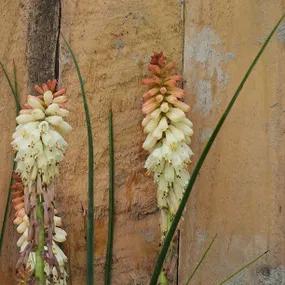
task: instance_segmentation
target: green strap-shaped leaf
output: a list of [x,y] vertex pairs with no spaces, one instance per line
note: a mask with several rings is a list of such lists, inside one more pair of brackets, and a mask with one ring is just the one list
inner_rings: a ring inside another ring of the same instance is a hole
[[184,194],[170,228],[166,236],[160,252],[157,259],[153,273],[151,278],[150,285],[156,285],[169,247],[178,225],[191,192],[200,170],[220,130],[225,120],[230,112],[244,85],[263,52],[268,44],[279,25],[284,18],[284,14],[277,23],[263,44],[261,48],[248,69],[238,87],[232,98],[217,124],[202,153],[193,171],[187,187]]
[[87,99],[83,80],[77,60],[73,51],[71,47],[66,40],[62,34],[62,37],[71,55],[73,62],[75,66],[78,77],[80,83],[81,93],[83,99],[83,103],[85,114],[85,118],[87,130],[88,144],[88,198],[87,221],[87,285],[94,285],[94,156],[93,137],[92,132],[91,119]]
[[109,116],[109,209],[108,232],[107,249],[106,253],[105,272],[105,285],[110,285],[111,283],[112,271],[112,258],[113,244],[114,222],[115,201],[114,200],[114,179],[115,175],[114,152],[113,129],[113,118],[112,111],[110,111]]

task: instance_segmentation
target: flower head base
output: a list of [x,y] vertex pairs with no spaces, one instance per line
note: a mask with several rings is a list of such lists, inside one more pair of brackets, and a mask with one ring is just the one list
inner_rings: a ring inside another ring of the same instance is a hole
[[[33,277],[35,266],[35,250],[33,240],[31,233],[33,225],[37,224],[33,216],[29,217],[26,213],[24,199],[25,201],[24,192],[24,186],[19,176],[16,174],[13,176],[14,182],[12,186],[12,201],[15,212],[15,217],[13,221],[17,231],[21,235],[17,242],[17,245],[20,249],[20,258],[17,265],[17,273],[19,284],[30,284],[28,283]],[[62,224],[62,219],[56,215],[54,217],[54,224],[55,226],[52,243],[52,250],[56,266],[50,266],[47,258],[46,260],[45,269],[46,276],[52,276],[53,282],[55,283],[50,283],[49,279],[47,279],[47,284],[67,284],[65,283],[57,283],[67,279],[67,274],[65,269],[67,261],[67,258],[63,252],[57,244],[66,241],[66,232],[61,228]],[[48,250],[48,246],[46,246],[46,251]],[[56,283],[56,278],[59,281]]]
[[182,78],[173,72],[175,65],[174,63],[167,63],[166,57],[162,53],[154,53],[148,66],[148,68],[152,76],[143,80],[143,83],[150,89],[142,95],[144,102],[142,107],[142,111],[145,115],[142,124],[143,129],[146,135],[143,148],[150,153],[145,163],[146,169],[154,175],[154,179],[157,185],[157,200],[158,206],[161,210],[161,220],[162,240],[171,223],[171,218],[176,212],[190,177],[187,168],[191,160],[193,153],[189,145],[191,142],[191,136],[193,135],[192,122],[187,118],[185,113],[189,111],[190,107],[183,101],[185,94],[183,90],[178,85]]

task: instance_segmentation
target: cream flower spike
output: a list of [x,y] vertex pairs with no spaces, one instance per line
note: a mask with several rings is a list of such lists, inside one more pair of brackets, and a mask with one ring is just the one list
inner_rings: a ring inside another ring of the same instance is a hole
[[35,89],[40,94],[37,96],[28,95],[27,101],[16,120],[18,124],[13,135],[12,147],[17,151],[16,159],[17,165],[16,172],[21,176],[23,183],[27,186],[35,181],[38,174],[42,175],[43,183],[50,184],[58,174],[58,167],[59,163],[63,158],[67,145],[64,136],[71,130],[71,126],[63,119],[70,113],[65,109],[64,104],[67,100],[64,87],[55,92],[56,79],[40,86],[36,85]]
[[58,244],[63,243],[66,239],[67,234],[62,228],[62,221],[54,207],[55,202],[54,187],[54,180],[59,172],[59,164],[62,160],[67,146],[64,136],[71,130],[71,126],[65,121],[65,117],[69,114],[64,105],[67,101],[64,87],[56,91],[57,80],[49,80],[46,84],[39,85],[34,86],[38,96],[28,96],[27,101],[16,120],[18,125],[13,135],[12,145],[16,153],[15,159],[16,165],[16,173],[14,177],[14,183],[12,187],[13,193],[13,198],[12,202],[16,212],[14,222],[17,231],[20,235],[16,245],[20,248],[20,257],[16,267],[19,284],[34,284],[35,279],[36,257],[36,251],[38,239],[39,225],[36,212],[37,203],[42,207],[43,213],[42,226],[44,230],[44,245],[43,250],[44,264],[45,284],[66,285],[68,276],[66,270],[67,258],[61,249]]
[[184,92],[177,84],[182,80],[181,76],[172,73],[175,67],[174,63],[166,63],[166,59],[163,53],[154,53],[148,66],[148,68],[153,77],[143,79],[143,83],[150,89],[143,94],[143,102],[142,111],[145,116],[142,122],[142,125],[146,138],[143,144],[143,148],[150,153],[145,163],[145,168],[152,174],[157,185],[157,200],[158,206],[161,210],[161,223],[162,241],[171,224],[172,219],[177,210],[190,176],[187,168],[193,154],[192,150],[189,146],[193,133],[192,126],[192,122],[187,118],[185,113],[189,111],[190,107],[183,102]]

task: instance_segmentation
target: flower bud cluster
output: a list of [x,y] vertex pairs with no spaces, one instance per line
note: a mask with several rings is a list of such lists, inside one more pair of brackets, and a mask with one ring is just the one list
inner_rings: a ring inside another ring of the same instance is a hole
[[64,94],[66,90],[63,88],[58,91],[53,93],[55,87],[56,81],[51,81],[47,84],[43,84],[42,87],[38,86],[35,88],[39,91],[39,96],[34,96],[28,95],[27,101],[16,120],[18,125],[13,135],[12,147],[17,151],[16,158],[16,171],[21,177],[24,184],[27,185],[35,181],[38,174],[42,175],[42,179],[45,184],[49,184],[58,174],[58,163],[62,160],[67,144],[63,136],[71,130],[71,126],[63,119],[70,113],[65,109],[63,104],[68,100]]
[[162,234],[165,235],[169,227],[169,217],[175,215],[190,177],[187,167],[191,160],[193,153],[189,145],[191,142],[191,136],[193,135],[192,122],[187,118],[185,113],[189,111],[190,107],[183,101],[185,94],[183,89],[179,88],[178,84],[182,77],[172,73],[175,66],[173,63],[166,63],[166,59],[162,53],[155,53],[152,57],[151,61],[148,67],[153,77],[143,79],[143,84],[147,85],[149,89],[143,96],[144,101],[142,111],[145,115],[142,124],[144,132],[147,135],[142,147],[150,153],[145,163],[146,169],[154,175],[154,179],[157,185],[157,199],[158,207],[162,210],[161,221]]

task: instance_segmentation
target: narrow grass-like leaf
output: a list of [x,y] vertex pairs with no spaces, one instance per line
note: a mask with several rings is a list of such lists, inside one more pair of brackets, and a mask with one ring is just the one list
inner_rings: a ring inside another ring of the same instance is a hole
[[85,90],[84,83],[78,63],[74,53],[71,47],[62,34],[62,37],[71,55],[73,62],[75,66],[78,77],[80,83],[81,93],[83,99],[83,103],[85,114],[85,119],[87,128],[88,148],[88,198],[87,221],[87,285],[94,285],[94,156],[93,137],[92,132],[91,119],[87,99]]
[[218,284],[221,285],[222,285],[226,283],[240,273],[244,270],[248,268],[250,266],[255,263],[261,258],[269,252],[270,251],[267,251],[263,253],[248,263],[241,267],[241,268],[230,275],[220,283]]
[[13,67],[14,83],[14,87],[15,99],[17,111],[17,115],[19,113],[21,108],[20,109],[19,95],[18,84],[17,77],[17,73],[15,61],[13,59]]
[[196,266],[190,276],[185,284],[186,285],[188,285],[195,275],[199,268],[202,264],[206,257],[207,257],[208,253],[213,245],[214,241],[215,242],[217,235],[218,234],[216,234],[209,245],[204,252],[201,258]]
[[0,238],[0,256],[2,252],[3,243],[6,229],[6,228],[8,216],[10,210],[11,194],[11,188],[13,181],[13,177],[12,175],[15,168],[15,162],[13,162],[13,168],[10,180],[9,186],[6,203],[5,207],[3,220],[1,229]]
[[196,164],[184,194],[170,228],[166,236],[163,244],[157,259],[153,273],[150,281],[150,285],[156,285],[166,256],[173,237],[180,220],[189,197],[200,170],[221,128],[225,120],[230,112],[244,85],[252,71],[259,59],[269,42],[285,15],[283,15],[277,23],[263,44],[261,48],[249,67],[238,87],[228,105],[217,124],[202,153],[199,159]]
[[17,114],[20,110],[20,104],[18,94],[18,90],[16,80],[16,68],[15,64],[13,64],[14,76],[14,81],[15,86],[13,86],[12,82],[9,76],[3,63],[0,60],[0,65],[6,79],[8,83],[12,93],[15,101]]
[[115,201],[114,200],[114,177],[115,173],[114,158],[114,153],[113,130],[113,118],[112,111],[110,111],[109,116],[109,209],[108,232],[107,249],[106,253],[105,274],[105,285],[109,285],[111,284],[112,274],[112,258],[113,244],[114,222]]
[[[16,114],[18,114],[20,110],[19,96],[16,72],[16,66],[14,60],[13,63],[14,81],[14,85],[13,87],[12,82],[2,62],[0,60],[0,65],[11,90],[15,103],[16,110]],[[5,233],[9,210],[10,210],[11,190],[11,186],[13,182],[13,177],[12,175],[15,168],[15,162],[13,162],[13,166],[12,168],[13,170],[10,179],[9,187],[7,197],[4,213],[0,236],[0,255],[1,255],[4,237]]]

